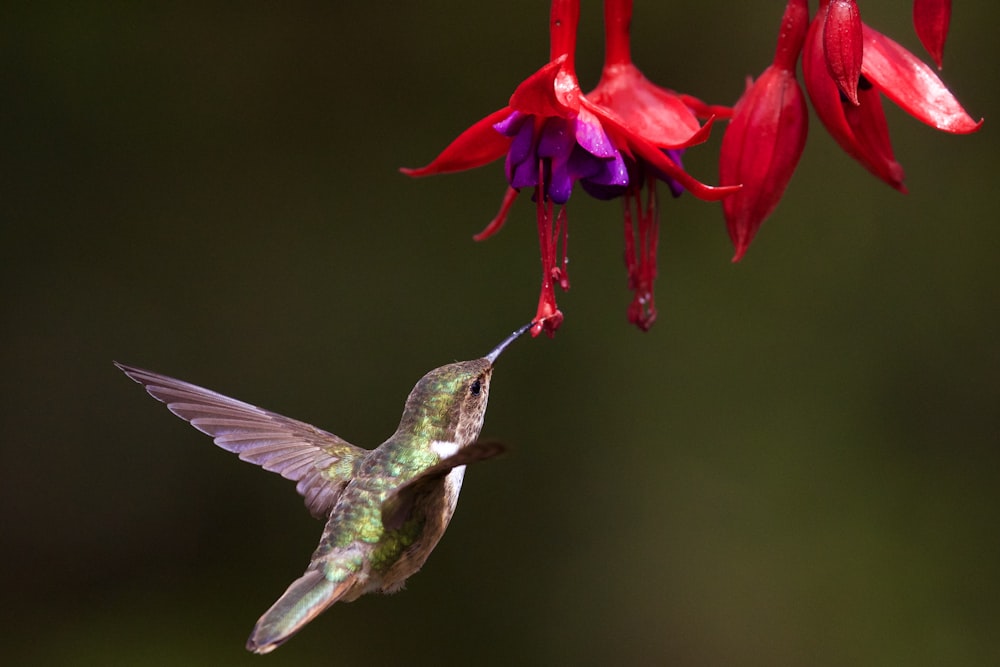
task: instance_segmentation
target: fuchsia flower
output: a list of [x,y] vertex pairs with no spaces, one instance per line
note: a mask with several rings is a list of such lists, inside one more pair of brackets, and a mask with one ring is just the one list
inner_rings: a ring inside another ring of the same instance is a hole
[[[587,191],[602,192],[618,189],[624,192],[631,180],[625,163],[643,161],[657,170],[657,177],[671,180],[701,199],[717,200],[738,187],[721,188],[708,186],[691,177],[679,164],[660,149],[689,144],[701,129],[697,125],[672,128],[671,123],[681,115],[673,102],[684,106],[682,98],[671,99],[670,115],[663,119],[645,118],[654,124],[635,127],[615,112],[583,96],[574,69],[575,38],[579,14],[579,0],[553,0],[550,18],[551,61],[519,86],[507,106],[481,120],[460,135],[439,156],[423,168],[402,170],[411,177],[452,172],[481,166],[506,155],[505,171],[509,187],[497,216],[475,239],[485,239],[501,228],[520,188],[533,187],[543,267],[542,287],[532,336],[544,330],[551,336],[564,318],[555,301],[554,284],[568,290],[569,284],[566,268],[567,221],[564,207],[577,180]],[[560,240],[562,244],[562,259],[557,259]]]
[[721,201],[728,231],[735,248],[734,262],[741,259],[764,219],[775,209],[789,182],[804,149],[808,125],[808,112],[804,96],[796,78],[795,69],[809,23],[807,0],[790,0],[786,6],[774,61],[746,91],[734,107],[732,119],[723,138],[720,159],[720,180],[721,184],[742,183],[744,189]]
[[[554,334],[564,318],[555,300],[555,285],[568,290],[566,205],[576,184],[596,199],[623,199],[626,268],[633,296],[627,319],[646,331],[657,317],[653,291],[659,235],[657,181],[665,182],[675,197],[686,191],[705,201],[721,201],[728,231],[735,248],[734,262],[742,258],[762,223],[777,207],[802,154],[808,130],[808,110],[795,70],[801,54],[806,91],[823,125],[846,152],[886,183],[905,193],[903,170],[895,159],[882,106],[883,95],[926,124],[954,135],[975,132],[983,122],[973,120],[932,70],[898,44],[863,23],[856,0],[819,0],[819,9],[810,22],[807,0],[787,0],[773,63],[745,91],[733,109],[711,105],[650,83],[631,60],[629,31],[633,0],[605,0],[605,60],[599,84],[587,95],[582,94],[574,66],[579,0],[552,0],[550,18],[550,62],[517,86],[507,105],[470,126],[425,167],[401,170],[414,177],[472,169],[504,157],[508,186],[496,217],[474,238],[481,241],[500,230],[521,189],[533,188],[542,266],[542,285],[531,335]],[[681,162],[685,150],[706,140],[715,119],[732,118],[723,138],[720,159],[720,186],[709,186],[688,175]],[[918,35],[939,66],[950,17],[951,0],[914,0],[913,18]]]
[[[898,44],[862,23],[856,0],[821,0],[818,12],[809,23],[806,0],[788,0],[774,62],[739,100],[723,140],[720,161],[720,183],[742,183],[744,189],[723,201],[723,211],[736,252],[733,261],[740,260],[761,224],[777,205],[797,165],[807,134],[806,108],[795,75],[795,66],[801,49],[805,85],[814,109],[825,127],[844,150],[886,183],[905,193],[903,169],[895,159],[882,106],[883,94],[925,124],[950,133],[961,134],[977,131],[983,122],[972,119],[931,69]],[[936,34],[928,50],[942,49],[951,4],[942,0],[917,0],[913,11],[918,30]],[[807,24],[804,49],[801,38]]]
[[814,108],[826,128],[844,150],[881,179],[901,192],[905,192],[903,169],[894,158],[881,101],[883,94],[917,119],[940,130],[955,134],[969,133],[978,130],[983,121],[974,121],[933,71],[911,53],[892,40],[862,23],[862,61],[858,87],[858,104],[843,98],[837,84],[831,76],[824,46],[830,0],[821,0],[819,11],[810,26],[803,55],[803,72],[808,93]]
[[[665,180],[675,197],[683,193],[684,185],[665,172],[664,163],[680,166],[683,149],[702,142],[707,138],[716,111],[728,116],[730,110],[720,107],[709,107],[695,98],[685,97],[652,84],[632,62],[630,48],[630,26],[633,0],[605,2],[605,58],[601,78],[594,90],[587,94],[587,100],[605,109],[608,116],[612,113],[618,127],[627,129],[619,139],[625,147],[629,178],[626,187],[598,188],[582,184],[590,195],[603,199],[623,197],[625,256],[629,285],[634,295],[627,312],[628,320],[643,330],[649,330],[657,316],[652,286],[657,275],[656,260],[659,237],[656,180]],[[711,115],[704,127],[700,124],[692,107]]]

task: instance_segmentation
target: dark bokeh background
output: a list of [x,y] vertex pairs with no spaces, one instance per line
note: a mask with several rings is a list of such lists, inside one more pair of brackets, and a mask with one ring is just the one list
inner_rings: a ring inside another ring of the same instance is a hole
[[[503,233],[483,244],[469,239],[493,215],[503,189],[500,167],[416,182],[397,174],[397,166],[424,164],[460,130],[494,108],[547,57],[545,4],[381,3],[40,3],[4,9],[0,30],[0,273],[3,285],[0,580],[4,656],[13,664],[377,664],[986,665],[1000,663],[1000,487],[1000,212],[997,200],[998,45],[994,2],[957,2],[943,76],[985,127],[976,137],[944,136],[889,108],[894,141],[912,193],[901,197],[843,155],[813,118],[809,147],[785,200],[740,265],[733,265],[719,209],[688,197],[664,203],[658,325],[647,335],[627,326],[619,208],[577,197],[570,203],[573,290],[559,298],[568,319],[556,338],[521,341],[501,360],[484,434],[510,442],[512,455],[470,471],[459,511],[446,538],[405,593],[336,606],[269,659],[245,655],[242,642],[257,617],[304,567],[320,532],[288,482],[237,461],[171,415],[111,366],[112,358],[150,367],[323,426],[368,447],[391,433],[412,382],[433,366],[482,354],[535,311],[538,265],[532,208],[520,201]],[[637,3],[636,60],[654,82],[730,104],[770,59],[782,2]],[[918,51],[906,3],[862,3],[867,21]],[[599,6],[584,11],[578,63],[584,87],[594,84],[601,56]],[[718,138],[688,155],[691,171],[714,182]]]

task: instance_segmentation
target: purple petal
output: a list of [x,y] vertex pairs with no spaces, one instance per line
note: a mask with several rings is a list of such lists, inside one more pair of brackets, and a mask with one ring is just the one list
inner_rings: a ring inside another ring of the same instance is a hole
[[580,146],[596,157],[609,158],[616,156],[618,152],[605,132],[597,118],[585,110],[581,109],[580,114],[575,122],[575,139]]
[[626,187],[618,186],[609,186],[597,184],[589,180],[582,180],[581,186],[587,194],[594,198],[602,201],[606,201],[620,197],[624,195],[627,189]]
[[[686,189],[677,181],[649,164],[649,167],[656,178],[666,183],[672,194],[675,198],[680,196]],[[663,151],[674,163],[683,169],[682,158],[685,149],[667,149]]]
[[552,158],[552,173],[550,181],[550,197],[558,203],[564,203],[570,196],[573,184],[579,180],[585,180],[598,176],[603,173],[605,160],[595,157],[586,150],[578,145],[574,144],[567,158]]
[[[624,195],[628,189],[628,184],[634,182],[641,183],[644,177],[642,170],[636,162],[630,159],[622,158],[621,163],[617,161],[610,161],[605,165],[605,169],[615,171],[614,176],[609,178],[597,178],[581,181],[581,185],[586,192],[593,197],[600,200],[610,200]],[[624,171],[619,173],[619,169]]]
[[507,173],[508,181],[511,187],[518,189],[529,187],[533,187],[538,185],[538,163],[534,160],[526,160],[514,166],[512,170]]
[[516,175],[527,163],[533,171],[534,158],[532,150],[534,142],[534,122],[522,122],[510,146],[505,163],[505,172],[509,183],[515,188],[524,187],[515,184]]
[[508,151],[508,155],[512,164],[517,165],[532,157],[532,151],[534,140],[534,124],[530,122],[521,124],[515,136]]
[[625,160],[618,154],[613,160],[597,160],[597,171],[581,179],[581,185],[588,194],[597,199],[606,200],[615,198],[624,194],[630,181],[630,175]]
[[549,177],[548,194],[555,203],[562,204],[569,200],[574,183],[582,177],[596,171],[597,166],[593,164],[594,158],[574,143],[568,155],[551,158],[551,172]]
[[575,146],[566,163],[566,169],[572,174],[575,179],[588,179],[598,174],[602,169],[604,160],[595,157],[580,146]]
[[576,179],[568,168],[568,161],[553,159],[551,173],[548,184],[547,193],[550,199],[555,203],[560,205],[566,203],[570,197],[574,183]]
[[575,135],[572,128],[573,121],[557,117],[551,117],[546,119],[541,130],[538,142],[537,154],[539,158],[556,158],[567,159],[575,144]]
[[612,159],[600,161],[600,168],[593,176],[589,176],[587,180],[599,185],[610,186],[627,186],[629,182],[629,176],[625,161],[617,151]]
[[503,120],[494,124],[493,127],[499,133],[509,137],[515,136],[520,130],[523,123],[528,116],[518,111],[514,111]]
[[544,195],[557,204],[564,204],[570,198],[574,184],[580,180],[596,196],[603,198],[620,194],[630,182],[625,160],[614,147],[598,120],[590,112],[583,111],[578,118],[547,117],[537,129],[538,118],[516,111],[493,126],[497,131],[513,138],[506,158],[506,174],[510,185],[517,189],[539,186],[539,170],[544,160],[546,170]]

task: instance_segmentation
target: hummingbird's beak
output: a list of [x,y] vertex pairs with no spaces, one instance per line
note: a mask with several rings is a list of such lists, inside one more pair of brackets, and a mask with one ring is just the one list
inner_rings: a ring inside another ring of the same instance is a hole
[[484,358],[493,364],[506,347],[516,339],[527,331],[533,326],[534,322],[529,322],[529,323],[515,331],[492,350]]

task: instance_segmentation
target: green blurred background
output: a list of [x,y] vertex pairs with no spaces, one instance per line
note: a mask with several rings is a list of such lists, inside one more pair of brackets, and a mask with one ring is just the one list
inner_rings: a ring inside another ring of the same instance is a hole
[[[500,167],[412,182],[395,169],[425,163],[463,128],[495,108],[548,57],[545,2],[459,3],[36,3],[5,7],[0,25],[0,273],[3,289],[0,473],[3,652],[9,664],[208,665],[365,664],[1000,665],[1000,342],[997,5],[983,0],[957,3],[943,76],[985,128],[972,138],[941,135],[887,106],[895,145],[912,194],[899,196],[840,152],[813,116],[810,141],[790,191],[741,264],[734,265],[718,205],[664,198],[657,325],[646,335],[627,325],[619,205],[574,197],[570,204],[572,290],[558,299],[568,318],[556,338],[520,341],[498,366],[484,435],[509,442],[512,454],[471,471],[451,530],[405,593],[335,606],[276,654],[261,660],[241,648],[253,622],[305,567],[320,530],[288,482],[239,462],[159,406],[111,365],[112,358],[158,370],[325,427],[356,443],[374,446],[393,430],[410,386],[431,367],[480,355],[535,312],[539,269],[532,206],[519,201],[504,232],[482,244],[470,239],[496,211],[504,187]],[[770,60],[783,2],[636,3],[635,59],[654,82],[728,104]],[[587,2],[581,24],[579,70],[585,89],[595,83],[602,54],[600,6]],[[866,20],[920,54],[906,3],[861,3]],[[718,136],[686,158],[694,174],[714,183]]]

